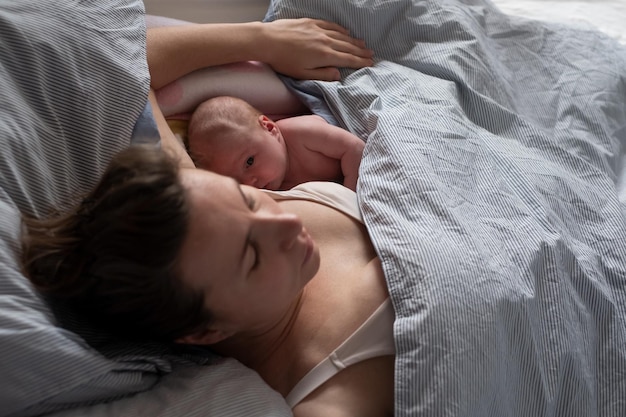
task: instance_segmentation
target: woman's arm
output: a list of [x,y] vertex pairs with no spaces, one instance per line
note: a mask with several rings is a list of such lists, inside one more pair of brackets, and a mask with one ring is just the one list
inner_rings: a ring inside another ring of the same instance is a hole
[[359,68],[372,65],[373,52],[365,47],[364,42],[350,37],[347,30],[338,25],[324,21],[304,18],[282,20],[266,23],[257,22],[226,24],[195,24],[176,26],[156,27],[147,30],[147,54],[151,77],[151,86],[155,90],[190,72],[205,67],[250,60],[265,62],[277,72],[297,78],[332,80],[340,79],[337,67]]
[[172,156],[178,161],[180,166],[186,168],[195,168],[195,165],[188,154],[182,142],[174,135],[158,105],[154,91],[151,89],[149,93],[149,100],[151,104],[154,118],[161,138],[161,148]]

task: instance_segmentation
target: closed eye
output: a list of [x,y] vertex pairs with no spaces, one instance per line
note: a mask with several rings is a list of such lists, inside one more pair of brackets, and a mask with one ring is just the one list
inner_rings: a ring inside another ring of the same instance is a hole
[[[253,260],[251,270],[253,270],[258,267],[259,263],[259,253],[257,244],[253,241],[250,232],[246,238],[246,246],[251,247],[253,255]],[[250,211],[255,211],[257,202],[255,198],[251,194],[246,192],[242,189],[241,184],[238,184],[239,191],[245,203]]]
[[258,267],[259,263],[259,257],[258,248],[256,244],[254,242],[250,241],[249,240],[249,245],[250,245],[253,251],[253,261],[252,265],[251,270],[255,270]]

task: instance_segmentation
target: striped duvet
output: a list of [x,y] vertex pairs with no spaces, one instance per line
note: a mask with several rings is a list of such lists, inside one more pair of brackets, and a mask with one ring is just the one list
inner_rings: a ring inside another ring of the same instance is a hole
[[599,33],[504,16],[489,1],[418,0],[274,0],[266,19],[306,16],[336,21],[367,42],[377,56],[373,68],[344,71],[343,82],[287,82],[318,113],[367,141],[357,194],[365,220],[382,262],[396,313],[396,416],[626,416],[626,188],[624,169],[626,146],[626,49]]

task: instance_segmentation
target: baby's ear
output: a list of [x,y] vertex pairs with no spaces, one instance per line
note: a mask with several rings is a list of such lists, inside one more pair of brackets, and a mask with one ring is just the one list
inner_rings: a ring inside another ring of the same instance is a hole
[[258,123],[266,130],[272,133],[274,133],[278,130],[276,123],[268,117],[264,115],[259,115],[258,118]]

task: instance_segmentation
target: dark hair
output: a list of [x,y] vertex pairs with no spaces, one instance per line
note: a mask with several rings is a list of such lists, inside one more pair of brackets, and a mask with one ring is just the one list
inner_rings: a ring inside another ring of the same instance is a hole
[[188,228],[188,208],[185,190],[179,179],[179,169],[175,161],[158,148],[145,146],[131,146],[114,157],[95,189],[70,213],[46,219],[24,218],[24,228],[22,240],[22,262],[25,274],[41,292],[65,300],[98,324],[118,334],[155,340],[171,341],[199,330],[210,321],[209,312],[204,308],[203,294],[183,284],[179,277],[178,257]]

